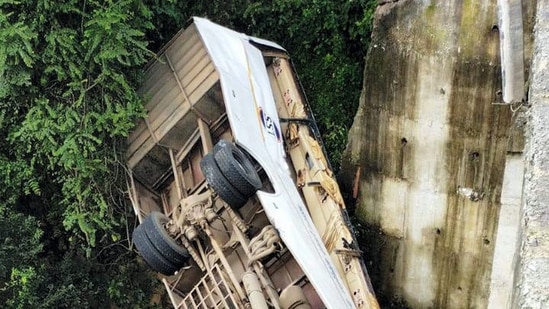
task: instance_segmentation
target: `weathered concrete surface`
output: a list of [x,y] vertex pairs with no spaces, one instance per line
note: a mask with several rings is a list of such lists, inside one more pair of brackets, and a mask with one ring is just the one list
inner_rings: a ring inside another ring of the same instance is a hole
[[520,215],[524,170],[524,163],[521,146],[520,152],[509,152],[506,159],[504,178],[501,197],[501,204],[497,232],[490,284],[490,294],[487,309],[499,309],[512,308],[512,297],[514,289],[515,260],[515,253],[517,252],[519,240]]
[[[515,122],[509,106],[492,104],[501,100],[501,78],[499,62],[499,35],[497,25],[496,0],[486,1],[384,1],[377,9],[371,48],[367,57],[362,95],[344,156],[341,181],[344,187],[352,187],[353,178],[359,170],[357,214],[366,225],[365,257],[370,266],[374,287],[385,307],[398,298],[414,308],[486,308],[489,302],[493,257],[501,203],[500,199],[508,150],[517,146],[509,145],[509,130]],[[512,259],[507,257],[501,268],[509,268]],[[514,202],[510,213],[515,212],[521,203]]]
[[535,309],[549,308],[549,2],[545,1],[538,1],[536,23],[534,31],[535,42],[530,83],[529,100],[530,108],[528,112],[527,138],[525,158],[526,166],[521,214],[521,248],[517,255],[518,262],[516,272],[515,284],[517,288],[514,294],[514,308]]
[[[488,309],[514,309],[513,298],[515,291],[515,277],[518,259],[516,255],[520,247],[520,216],[522,205],[524,170],[524,161],[525,131],[528,121],[526,105],[519,109],[520,103],[510,106],[515,110],[513,126],[510,128],[506,162],[501,198],[501,205],[496,238],[491,277]],[[536,5],[535,1],[522,1],[524,40],[524,62],[527,73],[530,69],[534,38],[533,30],[535,21]]]

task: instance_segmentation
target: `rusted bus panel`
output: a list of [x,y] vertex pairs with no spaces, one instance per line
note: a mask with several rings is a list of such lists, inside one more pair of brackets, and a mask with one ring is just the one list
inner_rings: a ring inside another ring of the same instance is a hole
[[[195,190],[197,186],[204,182],[204,177],[200,168],[200,162],[204,154],[202,142],[199,136],[198,129],[196,128],[198,119],[194,114],[190,114],[180,120],[174,127],[166,137],[157,144],[155,143],[151,150],[147,153],[139,163],[132,168],[133,175],[145,184],[160,193],[173,181],[173,172],[168,149],[173,149],[177,151],[176,158],[177,169],[180,169],[180,180],[184,188],[183,197]],[[210,127],[212,136],[215,142],[222,138],[232,138],[229,130],[229,126],[224,115],[224,109],[213,107],[209,114],[213,117],[218,117]],[[191,119],[195,121],[187,121]]]
[[166,150],[161,147],[157,146],[153,143],[151,148],[143,157],[141,161],[138,165],[131,166],[133,176],[140,181],[146,185],[152,188],[155,182],[155,180],[161,177],[167,169],[169,169],[171,165],[169,156]]
[[194,182],[194,169],[187,163],[189,162],[185,162],[181,164],[182,171],[183,171],[182,175],[183,181],[183,186],[186,188],[187,192],[190,192],[190,185],[187,185]]
[[[161,62],[164,60],[160,60],[161,55],[165,54],[168,49],[176,47],[183,52],[187,51],[187,53],[197,52],[191,48],[198,46],[203,49],[203,45],[201,41],[195,25],[193,24],[184,30],[179,32],[174,38],[172,38],[165,48],[164,48],[157,53],[158,57],[155,61],[151,61],[146,68],[146,76],[152,79],[157,80],[164,75],[157,71],[160,68],[156,66],[159,61]],[[140,93],[146,93],[151,91],[151,87],[155,85],[155,83],[145,83],[139,89]]]
[[[197,64],[198,60],[205,58],[207,53],[197,33],[195,33],[193,29],[192,32],[188,34],[192,38],[187,41],[183,42],[184,36],[175,42],[178,46],[172,46],[167,50],[162,53],[154,64],[146,73],[149,78],[155,81],[160,79],[165,75],[162,70],[164,66],[171,70],[170,65],[174,66],[176,71],[179,70],[183,70],[189,73]],[[143,85],[140,89],[140,93],[153,93],[157,92],[159,87],[162,87],[162,85],[154,82],[150,82]],[[177,49],[177,53],[183,57],[180,59],[173,59],[173,52],[167,52],[174,49]],[[179,62],[186,62],[185,66],[180,65]],[[169,64],[167,60],[167,56],[170,60]],[[159,67],[159,64],[164,65]],[[182,44],[179,44],[180,40]]]
[[168,132],[158,143],[164,147],[172,149],[177,152],[181,149],[186,142],[192,136],[196,129],[196,123],[199,118],[197,115],[189,111],[185,116],[181,118],[178,122],[171,126],[170,130]]
[[[193,144],[192,148],[181,162],[176,167],[180,183],[182,184],[182,189],[184,192],[179,193],[174,178],[174,174],[171,166],[167,167],[166,168],[163,174],[151,180],[155,182],[150,185],[160,193],[164,195],[166,203],[164,212],[169,215],[180,202],[180,193],[183,197],[187,196],[196,190],[204,183],[204,177],[199,165],[203,155],[200,141]],[[144,160],[136,167],[138,168],[145,165],[144,164],[148,160]]]
[[212,100],[216,101],[222,99],[219,95],[220,91],[211,88],[219,88],[218,82],[219,78],[194,25],[179,34],[148,68],[145,78],[146,81],[138,92],[147,102],[145,107],[148,112],[147,119],[142,120],[128,138],[128,146],[127,155],[129,168],[133,168],[154,148],[157,143],[177,151],[182,147],[184,142],[192,134],[192,130],[184,128],[194,128],[196,121],[199,117],[211,122],[218,118],[224,111],[221,103],[212,104]]
[[157,64],[160,66],[166,67],[165,74],[170,76],[170,79],[166,81],[153,81],[156,83],[161,83],[162,87],[155,92],[144,93],[143,96],[148,102],[148,108],[153,108],[148,111],[148,117],[151,128],[155,131],[167,121],[166,117],[180,112],[182,108],[189,109],[191,105],[185,100],[189,99],[190,103],[196,104],[217,80],[215,70],[208,57],[204,54],[205,66],[198,66],[204,62],[194,63],[190,70],[175,73],[186,75],[184,79],[177,79],[167,64]]
[[291,255],[287,252],[282,255],[270,265],[267,265],[267,269],[275,288],[282,290],[286,287],[293,285],[302,287],[306,297],[312,306],[312,308],[325,308],[319,296],[303,272],[299,265]]
[[186,190],[183,195],[188,195],[198,187],[204,180],[204,176],[201,170],[200,166],[200,162],[205,154],[202,151],[202,143],[198,141],[193,146],[191,150],[189,150],[183,160],[178,166],[180,170],[181,179],[184,190]]
[[342,277],[356,304],[367,303],[369,308],[376,308],[377,304],[365,278],[359,257],[361,252],[344,246],[344,241],[351,243],[354,239],[341,214],[344,204],[326,159],[308,124],[300,119],[307,121],[309,117],[306,110],[304,99],[297,86],[298,82],[293,75],[291,65],[287,59],[275,59],[268,68],[268,72],[280,118],[294,119],[283,124],[282,128],[288,144],[289,157],[296,174],[296,183],[304,199],[316,228],[323,241],[338,272]]
[[174,209],[178,206],[180,201],[178,196],[179,196],[178,192],[177,191],[178,189],[176,185],[175,181],[170,184],[170,185],[165,193],[165,194],[167,202],[166,208],[167,207],[165,214],[171,214],[173,210]]
[[200,147],[195,150],[195,155],[193,155],[189,161],[189,168],[191,169],[193,178],[192,177],[192,182],[190,187],[192,188],[202,181],[203,179],[204,181],[204,176],[200,167],[200,163],[202,159],[204,154],[200,151]]
[[[171,126],[169,130],[159,142],[162,146],[171,148],[177,152],[184,146],[191,137],[197,128],[197,122],[200,118],[207,124],[209,125],[215,122],[219,117],[225,113],[225,109],[223,103],[209,93],[216,92],[215,88],[219,88],[219,84],[217,84],[206,93],[198,102],[193,105],[193,110],[188,112],[176,123]],[[170,122],[172,117],[169,115],[165,121]]]
[[160,196],[148,189],[142,184],[138,182],[134,182],[134,186],[136,193],[137,201],[133,201],[138,203],[139,207],[140,214],[143,218],[149,213],[153,211],[161,211],[162,207],[162,204]]
[[320,298],[311,283],[307,283],[302,287],[305,295],[311,306],[311,308],[325,308],[325,307]]
[[286,254],[282,255],[278,260],[268,267],[268,272],[271,277],[271,279],[276,287],[285,287],[299,280],[304,274],[303,272],[295,260],[288,251]]
[[[172,101],[165,99],[161,101],[170,103],[166,104],[166,108],[158,117],[156,121],[152,118],[149,118],[150,128],[145,123],[145,131],[129,145],[127,154],[128,156],[128,165],[132,168],[143,158],[146,153],[152,149],[157,141],[162,141],[166,136],[180,121],[187,122],[192,122],[198,116],[190,111],[194,111],[181,94]],[[219,77],[215,71],[203,73],[208,75],[203,75],[197,76],[197,79],[202,79],[201,83],[188,97],[191,102],[198,102],[207,91],[218,82]],[[190,120],[182,118],[187,116],[194,118]],[[155,134],[154,139],[151,135],[151,130]],[[200,110],[200,109],[193,106],[194,110]],[[159,103],[159,105],[164,105],[164,103]],[[214,119],[210,119],[212,122]]]

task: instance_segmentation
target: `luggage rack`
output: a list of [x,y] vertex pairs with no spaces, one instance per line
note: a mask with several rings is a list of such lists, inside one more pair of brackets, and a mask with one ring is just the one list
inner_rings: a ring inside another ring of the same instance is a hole
[[209,272],[204,275],[201,279],[187,295],[183,297],[178,293],[174,291],[177,280],[175,284],[171,284],[165,279],[162,280],[168,292],[169,297],[176,309],[206,309],[229,308],[238,308],[237,302],[233,297],[233,293],[231,293],[230,284],[223,278],[223,274],[218,264],[214,264],[211,268]]

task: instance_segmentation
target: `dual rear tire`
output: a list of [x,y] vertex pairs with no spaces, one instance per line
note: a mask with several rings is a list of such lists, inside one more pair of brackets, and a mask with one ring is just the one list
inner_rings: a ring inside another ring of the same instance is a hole
[[217,194],[222,199],[231,207],[235,209],[240,209],[247,201],[252,196],[260,189],[262,184],[259,176],[252,162],[248,156],[234,144],[225,140],[220,140],[215,146],[212,152],[207,154],[202,160],[200,164],[203,173],[210,186]]
[[165,225],[169,220],[165,215],[159,212],[151,212],[133,232],[132,238],[135,245],[140,254],[148,265],[153,269],[158,272],[165,275],[172,275],[182,267],[183,267],[189,258],[189,254],[187,250],[168,234]]

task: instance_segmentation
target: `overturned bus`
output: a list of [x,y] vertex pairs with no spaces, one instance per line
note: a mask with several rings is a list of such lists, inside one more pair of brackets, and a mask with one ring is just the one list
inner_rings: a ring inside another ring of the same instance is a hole
[[145,82],[139,91],[146,102],[147,116],[128,137],[127,159],[130,199],[140,223],[133,233],[133,242],[145,262],[159,274],[174,308],[334,308],[379,308],[345,209],[344,203],[328,162],[313,118],[286,51],[276,43],[238,33],[201,18],[194,18],[191,25],[176,35],[147,67]]

